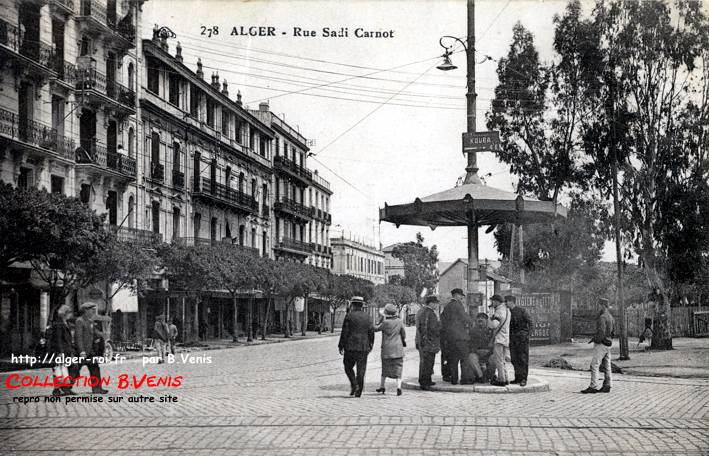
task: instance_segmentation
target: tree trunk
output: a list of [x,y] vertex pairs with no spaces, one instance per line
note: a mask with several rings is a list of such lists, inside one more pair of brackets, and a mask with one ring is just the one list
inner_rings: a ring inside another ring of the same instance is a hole
[[252,342],[253,340],[253,298],[249,298],[248,306],[247,319],[247,342]]
[[670,313],[671,311],[668,298],[659,275],[654,267],[650,268],[646,265],[646,274],[654,290],[656,288],[660,290],[660,294],[656,298],[660,302],[656,302],[655,315],[653,326],[653,335],[650,348],[657,350],[669,350],[673,349],[670,321]]
[[263,319],[263,323],[261,336],[261,340],[265,340],[266,338],[266,333],[268,329],[269,318],[270,310],[271,298],[270,293],[267,299],[266,307]]
[[200,337],[199,330],[200,332],[199,323],[199,307],[200,301],[199,297],[196,297],[194,305],[193,322],[193,333],[195,337],[195,341],[199,341]]
[[331,306],[332,311],[331,314],[331,323],[330,332],[333,333],[334,333],[334,329],[336,317],[336,313],[337,307],[333,306]]
[[232,295],[233,313],[233,342],[238,342],[238,300],[235,293]]
[[284,310],[283,320],[284,322],[284,337],[289,339],[290,335],[290,316],[289,311],[290,303],[286,302]]
[[322,326],[323,316],[323,312],[319,312],[318,315],[318,334],[322,334]]
[[301,336],[306,336],[307,325],[308,321],[308,304],[307,295],[303,297],[304,301],[303,316],[302,320],[303,320],[301,331]]

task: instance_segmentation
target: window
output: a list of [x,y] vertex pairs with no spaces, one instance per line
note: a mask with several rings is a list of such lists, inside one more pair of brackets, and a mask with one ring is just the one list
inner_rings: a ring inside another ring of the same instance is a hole
[[215,109],[214,102],[209,98],[207,98],[207,125],[213,128],[215,127]]
[[190,115],[196,119],[200,118],[199,117],[199,106],[200,102],[199,100],[200,96],[200,92],[196,85],[192,84],[190,86]]
[[257,197],[257,183],[256,179],[252,179],[251,186],[251,194],[254,199],[258,198]]
[[249,142],[248,147],[253,150],[255,145],[255,133],[254,129],[249,126]]
[[245,240],[245,227],[244,225],[240,225],[239,228],[239,244],[240,246],[244,246]]
[[251,233],[251,246],[252,248],[256,248],[256,229],[254,228],[252,228]]
[[217,219],[218,218],[214,217],[211,219],[210,230],[210,239],[214,242],[217,238]]
[[221,130],[224,135],[228,135],[229,133],[229,119],[230,115],[228,111],[224,108],[222,111],[222,125]]
[[135,71],[134,64],[131,62],[128,66],[128,86],[129,90],[133,91],[135,90],[134,83],[134,77]]
[[260,137],[259,146],[259,152],[262,157],[265,157],[266,155],[266,147],[267,143],[265,138],[264,137]]
[[268,204],[268,186],[267,184],[263,184],[262,187],[262,204]]
[[152,231],[155,233],[160,233],[160,203],[156,201],[152,201]]
[[135,158],[135,136],[134,129],[130,126],[128,133],[128,153],[129,157],[134,158]]
[[280,155],[280,137],[276,136],[274,140],[275,142],[275,154],[276,156]]
[[64,178],[59,176],[51,175],[51,193],[63,194],[64,192]]
[[109,191],[108,196],[106,202],[106,208],[108,212],[108,221],[109,225],[113,226],[117,226],[117,193],[114,191]]
[[242,121],[237,117],[235,118],[234,127],[234,138],[237,143],[241,144],[242,142]]
[[242,171],[239,175],[238,180],[238,190],[240,193],[244,193],[244,174]]
[[135,201],[133,196],[130,196],[128,202],[128,227],[132,229],[133,228],[135,228]]
[[176,239],[180,237],[180,209],[178,208],[173,208],[172,227],[173,231],[172,232],[172,240]]
[[268,232],[264,231],[262,233],[262,243],[261,241],[262,247],[262,256],[266,257],[267,255],[267,233]]
[[90,56],[91,54],[91,41],[89,37],[85,36],[83,36],[81,40],[80,51],[80,55],[83,56]]
[[155,95],[159,95],[159,87],[160,81],[158,63],[153,60],[146,60],[148,67],[147,71],[148,83],[147,89],[155,94]]
[[173,160],[172,167],[173,165],[173,170],[179,172],[181,168],[181,154],[180,145],[178,142],[174,142],[173,145]]
[[201,222],[201,215],[200,213],[196,213],[194,214],[193,227],[193,235],[195,239],[199,238],[200,236]]
[[80,195],[80,201],[85,204],[88,204],[90,199],[91,188],[90,184],[81,184]]
[[32,169],[23,167],[21,167],[19,176],[17,186],[22,189],[27,189],[33,186]]
[[179,98],[180,100],[180,78],[178,74],[171,73],[169,77],[169,93],[168,95],[170,103],[180,108]]
[[160,134],[157,132],[152,132],[151,139],[151,159],[154,166],[160,163]]

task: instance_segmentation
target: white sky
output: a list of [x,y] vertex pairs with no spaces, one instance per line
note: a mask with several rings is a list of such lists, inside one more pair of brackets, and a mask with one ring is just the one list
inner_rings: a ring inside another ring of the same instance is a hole
[[[397,229],[389,223],[378,224],[378,208],[384,205],[402,203],[452,187],[464,173],[465,159],[461,152],[461,134],[465,129],[465,56],[461,51],[452,57],[459,69],[445,73],[435,69],[442,51],[438,41],[442,35],[466,36],[466,3],[462,1],[243,1],[149,0],[143,7],[144,36],[150,37],[150,23],[172,28],[182,45],[186,64],[194,70],[197,56],[201,56],[207,81],[214,70],[228,80],[232,99],[240,89],[245,103],[255,110],[260,100],[269,100],[272,112],[285,114],[285,120],[315,142],[312,151],[318,160],[308,159],[308,166],[330,181],[334,194],[331,200],[332,235],[342,229],[369,243],[377,238],[380,228],[382,244],[413,240],[416,232],[421,231],[428,244],[437,243],[443,262],[466,256],[465,228],[401,227]],[[482,62],[486,54],[497,59],[507,54],[514,24],[519,21],[533,32],[542,61],[552,58],[553,15],[562,12],[567,1],[481,0],[476,1],[476,34],[477,62]],[[485,115],[497,83],[495,62],[487,61],[476,66],[478,102],[477,117],[478,131],[484,130]],[[492,173],[486,184],[511,191],[515,179],[492,154],[479,154],[480,175]],[[387,80],[351,79],[338,85],[309,90],[304,93],[281,95],[286,92],[306,89],[307,84],[323,84],[423,60],[428,61],[399,68],[396,72],[379,72],[370,76]],[[277,28],[275,37],[229,36],[233,26],[271,26]],[[394,30],[394,38],[369,39],[353,37],[356,27],[374,30]],[[498,257],[491,236],[480,231],[480,259]],[[328,38],[321,36],[321,28],[349,27],[349,38]],[[292,36],[293,27],[316,30],[319,36],[309,38]],[[211,38],[200,36],[201,26],[218,25],[220,34]],[[273,53],[372,68],[368,69],[299,59]],[[614,259],[614,249],[609,243],[604,259]],[[333,97],[375,101],[367,103],[326,98]],[[386,105],[380,105],[399,91],[415,96],[396,95]],[[175,52],[176,40],[170,40],[170,54]],[[420,105],[424,107],[395,106],[391,103]],[[453,109],[436,109],[432,105]]]

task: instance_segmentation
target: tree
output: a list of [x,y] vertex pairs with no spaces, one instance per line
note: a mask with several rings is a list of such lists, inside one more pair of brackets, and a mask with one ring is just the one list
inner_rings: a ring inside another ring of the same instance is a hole
[[353,296],[362,296],[366,302],[372,297],[374,287],[373,282],[350,275],[345,275],[329,274],[327,284],[322,293],[328,299],[331,309],[331,319],[330,332],[334,332],[336,312],[340,307],[346,307]]
[[397,244],[392,251],[392,256],[400,260],[404,263],[404,276],[400,283],[403,286],[407,286],[415,290],[417,295],[420,295],[423,289],[433,289],[436,285],[438,281],[438,272],[436,268],[438,260],[438,254],[437,247],[434,245],[430,248],[423,245],[424,239],[420,232],[416,234],[416,241]]
[[112,311],[110,307],[112,298],[121,290],[126,289],[134,292],[145,287],[146,282],[152,277],[156,270],[158,263],[158,259],[153,248],[146,245],[139,245],[129,242],[120,241],[112,234],[104,250],[90,260],[89,269],[94,271],[91,284],[95,285],[102,282],[105,287],[104,299],[106,303],[105,314],[110,315]]
[[291,262],[284,262],[280,265],[278,273],[279,277],[278,294],[285,297],[286,304],[285,311],[284,337],[290,337],[289,308],[294,302],[296,298],[302,298],[306,301],[303,316],[302,335],[305,336],[307,321],[307,299],[309,294],[317,292],[323,289],[327,286],[327,278],[324,270],[306,264]]
[[409,287],[391,284],[379,284],[374,287],[374,291],[372,301],[380,307],[388,303],[396,305],[399,310],[405,305],[416,302],[417,298],[416,291]]

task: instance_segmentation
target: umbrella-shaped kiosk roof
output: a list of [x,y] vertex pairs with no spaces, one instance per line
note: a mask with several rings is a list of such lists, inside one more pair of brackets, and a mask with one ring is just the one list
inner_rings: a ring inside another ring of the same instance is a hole
[[566,217],[567,209],[561,205],[550,201],[542,201],[491,187],[480,183],[468,183],[421,198],[416,198],[413,203],[397,205],[386,205],[380,211],[380,220],[394,223],[397,227],[401,225],[417,225],[434,227],[441,226],[476,226],[495,225],[503,223],[525,224],[551,222],[557,217]]

